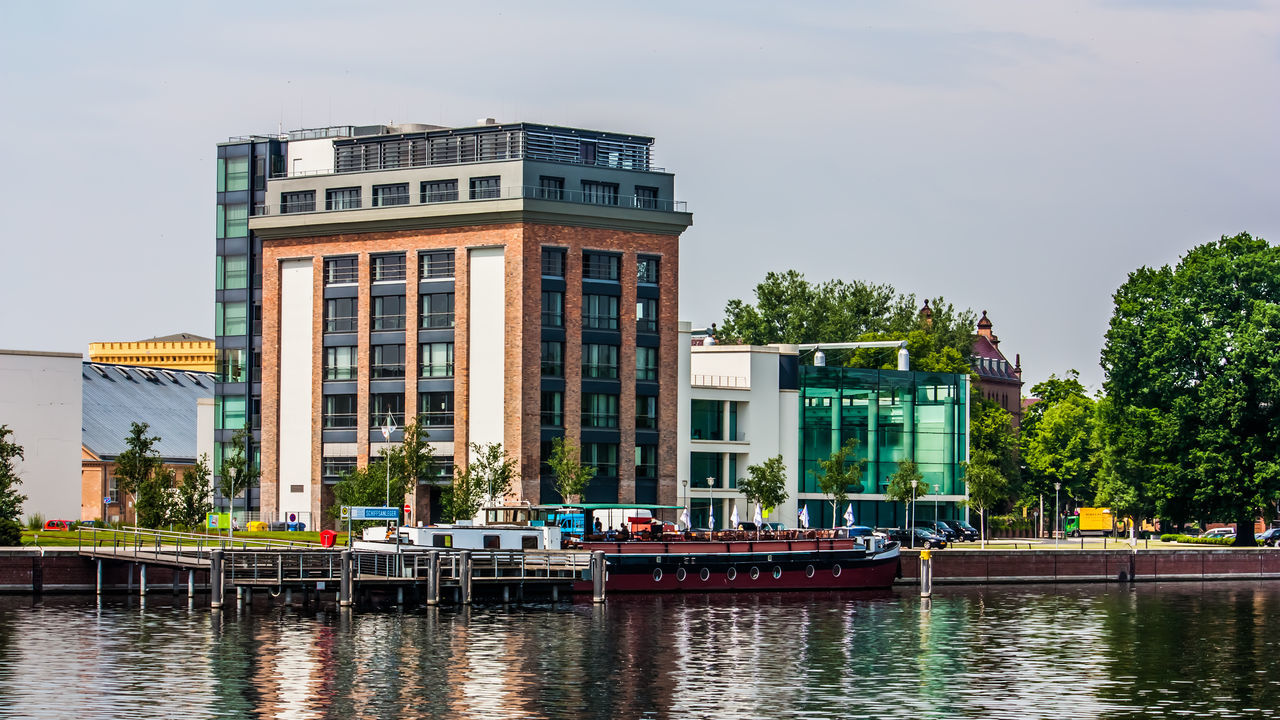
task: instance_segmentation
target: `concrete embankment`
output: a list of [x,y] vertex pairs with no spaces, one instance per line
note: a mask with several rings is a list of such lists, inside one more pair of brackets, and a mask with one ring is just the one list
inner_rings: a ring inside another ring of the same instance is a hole
[[[57,547],[44,549],[30,548],[0,548],[0,593],[96,593],[98,564],[94,559],[82,557],[75,548]],[[141,563],[121,561],[103,563],[103,591],[131,591],[137,588],[141,575]],[[187,580],[186,571],[149,564],[146,575],[148,588],[160,590],[178,586],[185,589]],[[201,590],[207,589],[208,571],[195,571],[195,586]]]
[[[932,552],[934,584],[1056,583],[1194,581],[1280,579],[1280,551],[1270,548],[1162,548],[1123,550],[1035,549],[968,549],[954,548]],[[917,550],[903,550],[901,583],[918,584],[919,564]]]

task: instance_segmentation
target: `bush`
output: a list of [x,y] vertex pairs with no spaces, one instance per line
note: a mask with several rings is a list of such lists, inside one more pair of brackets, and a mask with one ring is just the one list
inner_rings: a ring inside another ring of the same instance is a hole
[[43,515],[39,513],[35,513],[28,516],[26,520],[26,527],[30,530],[42,530],[45,522],[45,519]]
[[1177,541],[1179,537],[1187,537],[1174,534],[1163,534],[1159,537],[1161,542],[1172,542]]
[[22,525],[15,520],[7,519],[0,519],[0,546],[11,547],[22,546]]
[[1225,546],[1229,546],[1233,544],[1235,538],[1225,537],[1203,537],[1183,535],[1162,535],[1161,540],[1165,542],[1175,542],[1189,544],[1220,545]]

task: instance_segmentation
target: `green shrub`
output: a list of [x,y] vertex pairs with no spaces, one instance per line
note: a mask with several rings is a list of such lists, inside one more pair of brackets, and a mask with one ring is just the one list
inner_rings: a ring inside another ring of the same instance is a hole
[[[1167,536],[1171,537],[1173,541],[1180,543],[1192,544],[1215,545],[1229,546],[1234,542],[1234,538],[1224,537],[1204,537],[1181,535]],[[1166,536],[1162,536],[1163,541]]]
[[45,522],[44,516],[40,513],[35,513],[28,516],[26,520],[26,527],[30,530],[42,530]]
[[1163,534],[1159,537],[1161,542],[1172,542],[1177,541],[1179,537],[1186,537],[1173,534]]
[[22,525],[15,520],[7,519],[0,519],[0,546],[9,547],[17,547],[22,545]]

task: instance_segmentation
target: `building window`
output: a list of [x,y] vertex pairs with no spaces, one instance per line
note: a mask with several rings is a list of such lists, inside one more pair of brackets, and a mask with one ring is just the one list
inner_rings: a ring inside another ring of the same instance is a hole
[[658,378],[658,349],[651,347],[636,347],[636,379],[639,381],[656,381]]
[[387,282],[398,281],[403,282],[406,278],[406,256],[402,254],[382,255],[372,257],[371,278],[373,282]]
[[658,428],[658,415],[657,396],[647,395],[637,395],[636,400],[636,429],[641,430],[653,430]]
[[556,341],[541,341],[541,375],[547,377],[563,377],[563,343]]
[[635,445],[635,474],[637,478],[657,478],[657,446],[651,444]]
[[325,347],[324,380],[352,380],[357,378],[357,370],[356,366],[357,350],[356,346]]
[[216,261],[216,290],[243,289],[248,286],[248,273],[249,261],[247,257],[242,255],[233,255],[229,256],[217,256]]
[[322,458],[322,479],[329,481],[335,481],[341,479],[349,473],[356,469],[357,462],[357,458],[352,456],[333,456]]
[[617,296],[605,295],[583,294],[583,327],[587,329],[618,330],[618,300]]
[[315,190],[291,192],[281,193],[280,200],[280,212],[284,214],[306,212],[315,212]]
[[442,342],[438,343],[424,343],[420,345],[420,377],[426,378],[441,377],[452,377],[454,373],[454,344],[450,342]]
[[420,328],[449,328],[454,327],[454,293],[435,293],[422,295],[420,299]]
[[558,291],[542,291],[541,295],[542,311],[542,325],[545,327],[563,327],[564,322],[563,307],[563,293]]
[[541,391],[541,425],[551,427],[563,427],[563,393],[558,391]]
[[217,335],[228,336],[245,335],[248,331],[248,305],[244,302],[225,302],[216,304],[215,322]]
[[224,395],[215,398],[215,429],[240,429],[246,426],[246,398],[242,395]]
[[491,199],[500,197],[500,176],[489,176],[485,177],[470,178],[470,199]]
[[454,394],[451,390],[444,392],[432,392],[419,394],[419,418],[423,425],[431,427],[448,427],[454,425]]
[[643,209],[657,209],[658,205],[658,188],[654,187],[640,186],[635,186],[636,196],[636,207]]
[[405,375],[405,346],[397,344],[389,345],[372,345],[371,378],[376,379],[403,379]]
[[612,183],[583,180],[582,184],[583,202],[587,203],[607,205],[618,205],[618,183]]
[[395,330],[403,330],[405,326],[405,296],[401,295],[377,296],[373,298],[372,329],[376,331]]
[[356,187],[344,188],[330,189],[326,190],[326,203],[325,208],[327,211],[357,209],[361,208],[360,188]]
[[455,267],[455,254],[451,251],[421,253],[420,259],[420,278],[425,280],[430,279],[448,279],[454,277]]
[[216,352],[216,366],[217,378],[219,382],[229,383],[242,382],[247,379],[245,364],[245,349],[220,348]]
[[229,192],[249,190],[249,157],[247,156],[233,157],[225,159],[225,190]]
[[372,187],[372,203],[374,207],[401,205],[409,205],[409,190],[407,182],[398,184],[376,185]]
[[546,176],[540,176],[539,180],[538,197],[543,199],[562,200],[564,196],[565,180],[563,177]]
[[356,397],[353,393],[346,395],[325,395],[323,404],[322,423],[323,428],[336,429],[355,428],[357,424],[357,410]]
[[658,300],[650,298],[642,298],[637,301],[636,308],[637,332],[646,333],[653,333],[657,332],[657,316]]
[[596,467],[598,477],[616,477],[618,468],[617,463],[618,448],[617,444],[601,443],[585,443],[582,445],[581,460],[583,465]]
[[557,248],[543,248],[541,251],[541,274],[545,277],[564,277],[565,273],[565,250]]
[[594,428],[618,428],[618,394],[583,393],[582,401],[581,423],[583,427]]
[[324,261],[325,286],[355,284],[358,280],[358,257],[342,257],[340,258],[331,258]]
[[658,284],[658,273],[659,259],[654,257],[639,256],[637,259],[637,281],[641,284]]
[[216,206],[217,238],[243,237],[248,235],[248,220],[249,212],[247,203],[234,203]]
[[690,417],[692,439],[711,440],[723,440],[723,409],[721,401],[707,400],[692,400]]
[[421,203],[453,202],[458,200],[458,183],[457,179],[422,182],[420,187]]
[[453,456],[441,456],[437,455],[428,471],[427,482],[448,482],[454,477],[454,460]]
[[582,349],[582,376],[587,378],[616,379],[618,366],[617,360],[618,354],[618,346],[602,344],[583,344]]
[[588,279],[615,281],[619,280],[619,256],[602,253],[590,252],[585,252],[583,258],[583,278]]
[[370,428],[382,428],[387,422],[388,418],[394,423],[397,428],[404,426],[405,394],[397,392],[398,393],[375,393],[370,395]]
[[325,300],[325,333],[355,332],[358,326],[357,317],[357,298],[334,298]]

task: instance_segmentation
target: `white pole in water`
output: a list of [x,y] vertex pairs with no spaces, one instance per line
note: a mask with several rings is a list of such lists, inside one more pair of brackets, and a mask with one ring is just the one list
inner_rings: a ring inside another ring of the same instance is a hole
[[1061,486],[1061,482],[1054,482],[1055,492],[1055,521],[1054,526],[1055,546],[1058,546],[1059,540],[1060,524],[1062,519],[1060,514],[1059,499],[1059,493]]

